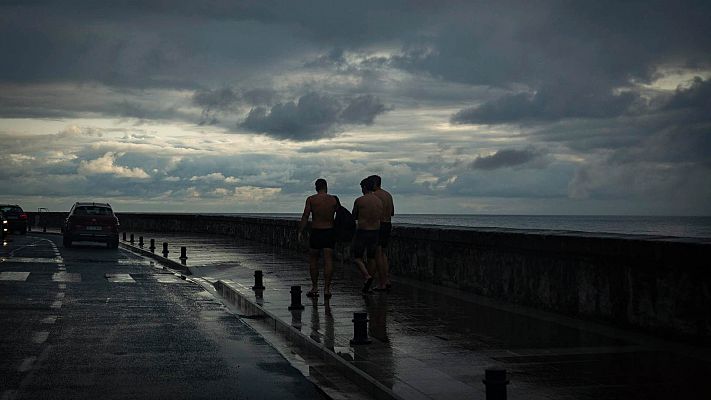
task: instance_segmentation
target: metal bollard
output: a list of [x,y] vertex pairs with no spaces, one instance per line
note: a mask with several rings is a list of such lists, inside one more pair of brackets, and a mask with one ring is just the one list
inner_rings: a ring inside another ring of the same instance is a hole
[[154,252],[156,247],[155,246],[155,239],[150,239],[150,243],[149,250],[152,252]]
[[296,285],[298,286],[291,286],[290,295],[291,293],[291,304],[288,308],[288,310],[302,310],[305,308],[304,307],[301,303],[301,286]]
[[122,235],[122,240],[125,241],[126,241],[126,232],[123,232]]
[[256,270],[254,273],[255,283],[253,287],[251,288],[254,290],[264,290],[265,288],[263,284],[263,274],[261,270]]
[[169,254],[168,246],[168,242],[163,242],[163,250],[162,252],[163,256],[167,258],[168,252]]
[[486,400],[507,400],[507,392],[506,387],[509,383],[506,370],[497,368],[485,369],[485,378],[483,382],[486,388]]
[[134,242],[134,234],[132,234],[134,233],[130,234],[130,243],[133,244]]
[[182,260],[186,260],[188,258],[186,254],[187,252],[187,248],[185,246],[181,246],[181,256],[179,258]]
[[368,330],[367,325],[369,320],[368,319],[367,312],[354,312],[353,314],[354,332],[354,336],[352,340],[350,340],[350,345],[358,345],[369,344],[372,342],[368,338]]
[[138,244],[141,249],[144,245],[144,243],[143,236],[139,236]]

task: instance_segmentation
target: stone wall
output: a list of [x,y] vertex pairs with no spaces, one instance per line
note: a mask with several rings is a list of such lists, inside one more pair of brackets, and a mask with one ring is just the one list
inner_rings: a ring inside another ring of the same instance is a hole
[[[567,232],[461,228],[406,225],[395,225],[388,251],[392,272],[397,275],[460,289],[510,302],[558,312],[568,315],[640,328],[655,333],[711,344],[711,241],[659,238],[644,236],[587,234]],[[123,230],[129,232],[184,232],[228,235],[297,250],[304,250],[297,240],[297,221],[288,219],[182,214],[145,214],[123,213],[118,215]],[[61,221],[65,217],[60,213],[47,213],[46,221]]]

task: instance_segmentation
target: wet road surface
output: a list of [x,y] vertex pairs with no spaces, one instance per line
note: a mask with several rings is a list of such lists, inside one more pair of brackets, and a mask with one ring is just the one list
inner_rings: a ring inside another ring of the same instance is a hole
[[[223,279],[244,296],[341,357],[388,388],[397,397],[411,399],[483,399],[485,394],[482,382],[485,367],[505,367],[511,380],[508,390],[510,399],[642,399],[711,398],[711,349],[667,341],[646,335],[573,319],[524,307],[509,305],[463,292],[418,282],[396,279],[392,293],[362,296],[360,292],[361,281],[351,264],[336,262],[332,300],[301,298],[306,308],[302,311],[289,311],[291,285],[301,285],[305,292],[309,286],[306,260],[303,255],[266,245],[233,239],[224,236],[145,234],[145,238],[155,238],[157,243],[170,242],[170,258],[178,259],[181,245],[189,248],[187,264],[196,278],[212,282]],[[365,346],[350,346],[349,341],[353,336],[353,312],[367,311],[370,319],[369,333],[373,343]],[[252,290],[254,270],[263,270],[266,289],[259,299]]]
[[299,399],[323,397],[309,381],[261,337],[217,301],[199,285],[163,269],[152,261],[122,249],[108,249],[98,244],[77,244],[68,250],[61,246],[61,236],[28,233],[14,236],[0,251],[0,399]]

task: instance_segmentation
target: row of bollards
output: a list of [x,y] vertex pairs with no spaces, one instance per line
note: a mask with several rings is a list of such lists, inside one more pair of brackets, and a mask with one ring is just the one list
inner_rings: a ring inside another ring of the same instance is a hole
[[[482,381],[486,387],[486,400],[507,400],[507,386],[510,382],[507,378],[507,372],[505,369],[494,368],[485,370],[485,379]],[[372,343],[368,336],[368,323],[369,321],[367,312],[354,312],[352,321],[353,323],[353,338],[348,342],[352,345],[364,345]],[[291,301],[288,310],[293,311],[299,311],[305,308],[301,301],[302,290],[300,285],[293,285],[290,290]],[[257,269],[254,273],[254,286],[251,288],[256,291],[259,298],[265,288],[263,281],[263,272]],[[184,262],[187,258],[187,249],[183,246],[181,249],[181,254],[180,259]],[[168,242],[163,242],[163,256],[167,258],[169,253],[168,246]],[[138,236],[138,247],[143,248],[144,244],[144,240],[143,236]],[[154,239],[150,239],[150,251],[154,252],[156,248]],[[130,234],[129,240],[132,245],[135,241],[134,234]],[[126,232],[123,232],[123,241],[127,241]]]
[[[183,245],[181,248],[181,256],[178,258],[184,261],[188,259],[187,254],[187,248]],[[163,256],[167,258],[168,254],[170,253],[168,249],[168,242],[163,242],[162,245],[163,249],[162,252]],[[149,250],[154,253],[156,248],[155,243],[155,239],[150,239],[150,243]],[[138,244],[139,248],[144,248],[144,240],[143,236],[138,236]],[[135,238],[133,233],[131,233],[128,240],[132,246],[135,242]],[[127,233],[123,231],[122,236],[123,241],[127,241]]]

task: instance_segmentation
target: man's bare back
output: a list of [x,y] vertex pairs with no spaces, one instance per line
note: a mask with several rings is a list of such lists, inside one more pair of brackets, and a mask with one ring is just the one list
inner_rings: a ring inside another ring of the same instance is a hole
[[355,200],[354,206],[352,214],[357,220],[359,230],[379,230],[381,218],[383,213],[383,205],[380,199],[371,192],[364,195]]
[[392,195],[388,192],[381,188],[377,188],[373,193],[381,200],[383,207],[383,213],[381,219],[382,222],[391,222],[391,218],[394,214],[394,204]]
[[312,216],[311,228],[316,229],[324,229],[333,228],[334,224],[334,214],[337,206],[337,202],[334,196],[329,195],[326,193],[317,193],[307,198],[304,213],[306,216],[309,211]]

